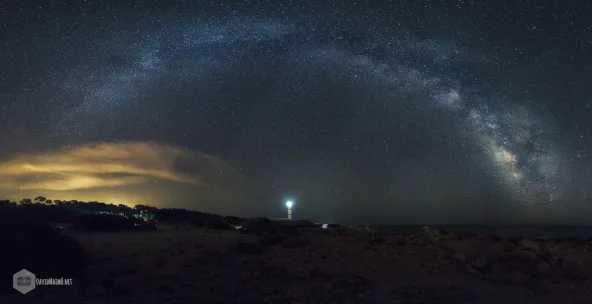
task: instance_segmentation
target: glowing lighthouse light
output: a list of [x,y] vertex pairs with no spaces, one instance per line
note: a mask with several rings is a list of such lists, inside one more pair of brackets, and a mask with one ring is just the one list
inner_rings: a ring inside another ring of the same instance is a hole
[[292,211],[293,203],[292,201],[288,201],[286,202],[287,212],[287,216],[288,220],[291,220],[292,218]]

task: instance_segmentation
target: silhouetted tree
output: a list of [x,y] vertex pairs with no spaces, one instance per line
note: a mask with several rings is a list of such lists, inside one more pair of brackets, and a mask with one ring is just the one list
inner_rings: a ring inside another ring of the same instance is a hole
[[64,203],[60,200],[55,200],[52,202],[56,205],[61,205]]
[[42,196],[39,196],[37,197],[33,200],[37,203],[42,203],[46,201],[46,198]]
[[158,209],[158,208],[146,205],[137,204],[139,205],[135,205],[133,209],[136,211],[138,211],[143,212],[141,211],[152,213],[156,212]]
[[48,205],[52,205],[53,201],[52,203],[52,200],[48,199],[44,202]]
[[21,204],[19,205],[31,205],[32,203],[31,199],[27,198],[22,198],[24,199],[21,199],[19,203]]

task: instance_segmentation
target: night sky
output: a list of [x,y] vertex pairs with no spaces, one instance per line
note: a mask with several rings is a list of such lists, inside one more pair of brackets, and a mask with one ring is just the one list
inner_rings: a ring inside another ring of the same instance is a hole
[[343,4],[338,1],[256,1],[136,1],[136,5],[91,1],[6,1],[0,3],[0,196],[15,200],[40,195],[55,199],[73,199],[132,205],[139,203],[163,207],[177,207],[231,215],[283,217],[285,199],[295,200],[294,217],[325,221],[364,222],[399,224],[544,223],[592,223],[592,2],[586,1],[365,1]]

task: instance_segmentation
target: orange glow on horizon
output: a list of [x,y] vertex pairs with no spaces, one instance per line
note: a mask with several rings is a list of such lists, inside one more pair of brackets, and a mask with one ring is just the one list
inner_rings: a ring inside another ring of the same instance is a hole
[[116,204],[122,204],[132,207],[138,204],[143,204],[158,207],[168,206],[187,193],[206,190],[215,185],[225,185],[229,178],[233,178],[232,171],[225,162],[215,156],[205,154],[180,147],[156,142],[125,142],[121,143],[98,143],[61,149],[30,155],[21,155],[5,160],[0,160],[0,199],[9,199],[17,202],[24,198],[33,199],[38,196],[66,201],[75,200],[88,202],[93,201]]

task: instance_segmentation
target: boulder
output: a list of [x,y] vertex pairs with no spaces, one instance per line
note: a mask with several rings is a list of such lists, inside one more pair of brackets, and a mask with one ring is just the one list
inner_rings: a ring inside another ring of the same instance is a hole
[[484,248],[483,250],[474,262],[475,269],[483,269],[499,260],[505,248],[503,245],[497,244],[493,244],[495,245],[490,245]]
[[486,256],[484,255],[480,255],[474,262],[474,267],[477,269],[482,269],[488,266],[490,262]]
[[537,266],[539,273],[544,273],[550,270],[551,268],[551,267],[548,262],[543,261],[539,261],[537,265]]
[[538,244],[537,244],[534,242],[526,239],[522,239],[518,242],[518,246],[522,247],[522,248],[527,250],[531,250],[535,252],[538,252],[539,248]]
[[376,245],[383,244],[387,241],[385,237],[381,235],[373,235],[370,239],[369,241],[369,245]]
[[512,258],[527,261],[534,261],[538,260],[538,255],[534,252],[530,250],[516,250],[514,251],[509,253],[509,258]]
[[440,239],[440,233],[436,230],[434,230],[427,226],[424,226],[420,231],[420,232],[414,235],[413,238],[413,242],[416,244],[421,245],[425,245],[435,243],[439,241]]
[[458,254],[463,256],[467,262],[477,259],[484,251],[480,245],[476,243],[471,242],[464,240],[465,241],[446,242],[440,244],[440,247],[448,251],[453,255],[458,253]]
[[458,253],[454,253],[452,256],[452,260],[459,264],[463,265],[467,263],[467,258],[464,254]]

